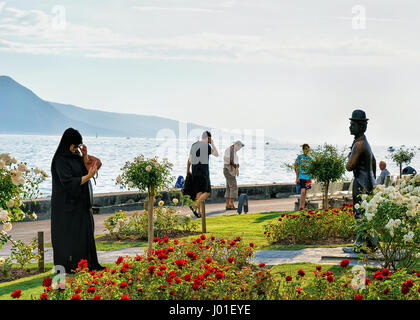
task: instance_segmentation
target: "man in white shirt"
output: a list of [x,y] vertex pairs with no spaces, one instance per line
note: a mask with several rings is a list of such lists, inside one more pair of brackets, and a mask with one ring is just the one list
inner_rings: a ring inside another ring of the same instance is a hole
[[236,210],[234,203],[234,199],[238,199],[238,190],[236,178],[239,165],[237,152],[245,145],[241,141],[237,141],[225,150],[224,157],[224,167],[223,172],[226,179],[226,191],[225,195],[226,201],[226,210]]

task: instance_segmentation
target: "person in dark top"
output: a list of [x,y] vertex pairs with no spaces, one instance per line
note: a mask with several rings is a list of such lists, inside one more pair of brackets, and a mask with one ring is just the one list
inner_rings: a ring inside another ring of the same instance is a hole
[[187,165],[187,175],[191,173],[192,179],[192,187],[196,196],[198,212],[193,211],[196,216],[201,217],[201,203],[204,202],[211,192],[211,188],[209,168],[209,158],[210,154],[216,157],[220,156],[214,144],[209,131],[205,131],[202,135],[202,139],[193,144],[191,148]]
[[97,168],[96,163],[92,165],[88,171],[86,167],[86,163],[88,159],[86,146],[82,144],[82,136],[77,130],[70,128],[65,131],[55,154],[53,158],[51,167],[52,179],[51,212],[51,231],[54,265],[64,267],[66,273],[72,273],[78,266],[79,260],[87,260],[89,270],[100,270],[105,269],[99,264],[98,260],[94,236],[94,221],[92,211],[92,206],[89,187],[89,180],[97,173]]

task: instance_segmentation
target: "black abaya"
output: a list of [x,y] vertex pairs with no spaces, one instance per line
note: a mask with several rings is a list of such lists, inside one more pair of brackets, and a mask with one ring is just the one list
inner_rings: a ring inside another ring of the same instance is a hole
[[82,157],[69,151],[58,153],[54,156],[51,169],[52,173],[51,219],[51,232],[54,261],[55,266],[61,265],[65,268],[66,273],[70,273],[77,268],[79,260],[87,260],[89,270],[97,270],[104,269],[99,265],[94,237],[94,221],[91,207],[91,203],[88,182],[82,185],[81,184],[82,177],[88,173]]

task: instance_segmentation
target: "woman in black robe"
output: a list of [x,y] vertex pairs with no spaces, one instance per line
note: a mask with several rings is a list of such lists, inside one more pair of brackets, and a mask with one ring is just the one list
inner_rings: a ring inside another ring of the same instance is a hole
[[[76,129],[68,128],[64,133],[53,159],[51,168],[52,176],[51,219],[51,233],[53,250],[54,266],[64,266],[66,273],[70,273],[78,267],[78,264],[82,259],[87,260],[89,270],[101,270],[104,268],[99,264],[98,260],[94,235],[94,221],[91,207],[90,186],[89,181],[95,174],[97,170],[96,165],[92,166],[88,172],[85,163],[87,149],[82,143],[82,137]],[[81,155],[79,148],[83,151]]]

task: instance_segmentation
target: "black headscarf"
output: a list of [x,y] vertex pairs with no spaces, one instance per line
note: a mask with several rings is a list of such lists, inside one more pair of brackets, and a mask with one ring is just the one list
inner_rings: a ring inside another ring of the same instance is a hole
[[71,154],[70,150],[70,146],[73,145],[77,146],[83,143],[83,140],[81,134],[76,130],[72,128],[69,128],[64,132],[58,147],[55,153],[54,158],[59,154],[64,154],[68,155]]

